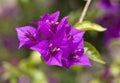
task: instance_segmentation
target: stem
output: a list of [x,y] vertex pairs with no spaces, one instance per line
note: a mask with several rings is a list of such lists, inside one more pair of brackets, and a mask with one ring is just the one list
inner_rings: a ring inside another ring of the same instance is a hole
[[89,6],[91,2],[91,0],[87,0],[86,4],[82,12],[81,16],[79,20],[79,22],[82,22],[87,12]]

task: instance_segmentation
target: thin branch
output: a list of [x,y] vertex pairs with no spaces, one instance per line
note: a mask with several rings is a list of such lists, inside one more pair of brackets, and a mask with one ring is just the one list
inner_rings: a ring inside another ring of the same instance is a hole
[[81,16],[79,20],[79,22],[82,22],[87,12],[89,6],[91,2],[91,0],[87,0],[86,4],[82,12]]

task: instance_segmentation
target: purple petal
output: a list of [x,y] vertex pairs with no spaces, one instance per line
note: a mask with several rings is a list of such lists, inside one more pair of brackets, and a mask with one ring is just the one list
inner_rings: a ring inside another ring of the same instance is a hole
[[52,33],[50,29],[50,25],[49,27],[48,23],[44,22],[40,22],[37,30],[42,40],[43,39],[51,39],[53,34]]
[[71,66],[76,65],[81,65],[88,66],[92,66],[89,59],[87,55],[83,54],[85,55],[80,56],[80,60],[79,61],[75,61],[71,62]]
[[79,41],[78,48],[84,48],[84,39],[83,38]]
[[45,21],[49,19],[50,15],[49,17],[49,14],[45,14],[41,20],[41,21]]
[[68,58],[70,51],[69,43],[65,41],[62,41],[61,46],[60,47],[62,51],[63,49],[63,54],[62,58],[64,59]]
[[49,45],[50,43],[48,41],[44,40],[35,45],[30,48],[30,49],[35,50],[39,52],[42,50],[40,49],[44,50],[48,50]]
[[73,35],[73,43],[76,43],[80,41],[81,39],[82,37],[83,39],[83,36],[85,32],[85,31],[80,30],[73,28],[71,28],[70,34]]
[[68,69],[70,67],[70,63],[69,60],[65,59],[62,61],[63,66]]
[[33,45],[30,49],[37,51],[41,54],[42,58],[47,61],[50,57],[49,53],[48,49],[49,51],[49,42],[47,41],[42,41],[40,42],[34,46]]
[[49,20],[51,22],[52,21],[57,22],[57,21],[59,17],[60,12],[58,11],[52,14],[48,14],[44,15],[41,21],[44,21]]
[[39,51],[42,57],[45,61],[48,61],[50,57],[50,54],[48,50],[44,50],[40,49]]
[[54,43],[52,44],[56,46],[56,47],[60,46],[63,41],[63,40],[65,33],[64,31],[60,31],[54,35],[51,42]]
[[68,23],[68,16],[64,17],[63,18],[60,22],[57,28],[57,32],[58,31],[61,29],[65,29],[67,27],[65,27]]
[[37,35],[36,33],[36,29],[34,27],[28,26],[23,26],[25,27],[16,28],[17,33],[19,41],[20,41],[19,47],[20,49],[23,45],[24,46],[28,48],[32,46],[37,43],[37,40],[40,40]]
[[62,51],[59,51],[55,56],[51,55],[51,56],[47,62],[48,65],[51,65],[62,66],[61,58],[62,56]]
[[60,14],[60,12],[58,11],[50,15],[50,20],[57,22]]

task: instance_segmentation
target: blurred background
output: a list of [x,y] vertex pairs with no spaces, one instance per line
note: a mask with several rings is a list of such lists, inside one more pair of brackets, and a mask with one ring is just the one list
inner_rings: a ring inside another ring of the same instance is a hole
[[62,13],[60,15],[60,19],[64,16],[69,15],[69,21],[73,26],[79,19],[83,9],[86,2],[85,0],[0,0],[0,83],[120,83],[120,1],[118,0],[92,0],[91,4],[89,8],[86,16],[84,20],[88,20],[96,23],[99,24],[104,27],[107,28],[107,31],[100,33],[93,31],[86,32],[85,36],[84,37],[85,41],[89,41],[92,44],[98,49],[101,54],[103,59],[106,63],[105,65],[92,61],[91,62],[93,66],[92,67],[88,67],[76,66],[70,68],[69,70],[67,69],[54,66],[49,66],[45,64],[45,63],[40,57],[39,53],[30,50],[25,48],[19,49],[18,48],[19,43],[15,29],[17,27],[21,27],[27,25],[31,25],[30,22],[37,21],[38,21],[40,16],[45,14],[46,13],[52,13],[58,10]]

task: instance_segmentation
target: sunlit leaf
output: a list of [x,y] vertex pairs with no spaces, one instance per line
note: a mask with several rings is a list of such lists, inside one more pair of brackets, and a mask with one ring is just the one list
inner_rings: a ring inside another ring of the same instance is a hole
[[82,21],[84,22],[79,22],[74,25],[74,29],[75,28],[82,30],[88,31],[92,30],[101,32],[106,30],[106,28],[104,28],[101,26],[97,24],[87,21]]
[[102,60],[102,59],[99,52],[97,50],[94,46],[87,42],[84,42],[85,55],[86,53],[90,59],[97,62],[104,64],[106,63]]

